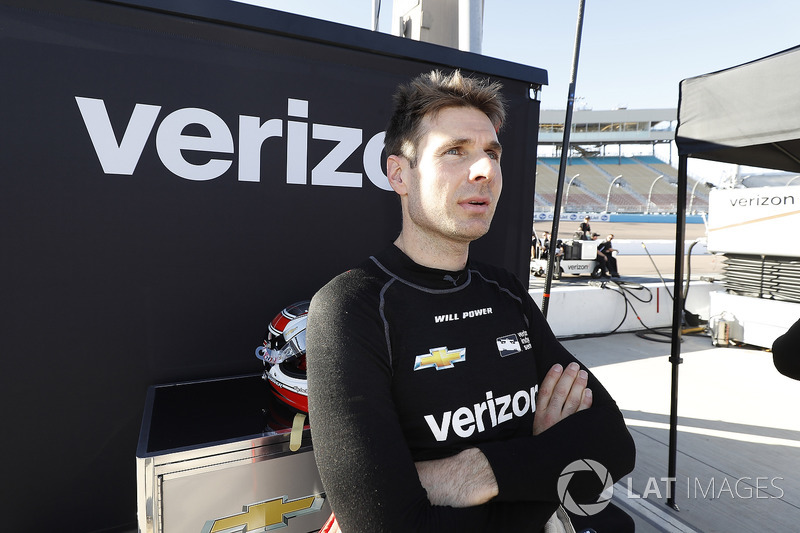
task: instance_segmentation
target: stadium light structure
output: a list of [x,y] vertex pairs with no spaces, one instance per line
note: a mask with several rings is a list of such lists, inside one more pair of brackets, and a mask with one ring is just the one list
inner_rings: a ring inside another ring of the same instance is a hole
[[[609,206],[610,200],[610,196],[612,188],[616,183],[619,180],[624,176],[620,175],[617,175],[612,181],[609,186],[607,195],[607,199],[605,208],[604,213],[608,213]],[[622,185],[617,185],[618,188]]]
[[[695,196],[695,191],[697,187],[701,182],[697,180],[694,185],[691,192],[689,205],[686,213],[693,213],[692,209]],[[714,184],[709,182],[705,182],[705,184],[709,189],[717,187]]]
[[576,178],[580,176],[580,173],[576,173],[570,180],[567,187],[564,204],[562,211],[565,211],[568,203],[570,188],[573,182]]
[[645,210],[645,214],[649,214],[650,212],[651,199],[654,186],[658,180],[664,178],[664,174],[660,175],[653,181],[649,190],[646,208]]

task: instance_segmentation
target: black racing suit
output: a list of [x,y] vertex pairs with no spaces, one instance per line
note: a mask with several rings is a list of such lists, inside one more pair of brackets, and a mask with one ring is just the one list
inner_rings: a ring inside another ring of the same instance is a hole
[[[565,366],[575,359],[557,340],[542,315],[518,280],[503,269],[470,262],[464,271],[452,272],[421,267],[393,246],[354,269],[335,278],[314,296],[308,317],[307,344],[310,419],[316,459],[323,484],[343,532],[539,531],[558,505],[557,482],[563,469],[573,461],[591,458],[606,467],[615,481],[633,469],[635,448],[617,406],[599,382],[590,374],[589,385],[594,394],[592,408],[573,414],[537,436],[531,435],[536,392],[547,370],[557,362]],[[478,447],[488,459],[498,483],[499,495],[487,504],[468,508],[431,506],[417,476],[414,461],[448,457],[468,447]],[[603,485],[573,480],[568,489],[571,496],[596,497]]]

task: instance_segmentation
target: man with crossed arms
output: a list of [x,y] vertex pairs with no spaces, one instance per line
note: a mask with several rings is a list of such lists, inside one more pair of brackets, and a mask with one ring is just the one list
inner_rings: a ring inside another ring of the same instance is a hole
[[[632,469],[636,451],[617,406],[602,386],[556,339],[525,287],[506,270],[469,260],[469,243],[488,232],[502,190],[501,147],[496,134],[506,116],[499,85],[454,74],[432,72],[401,86],[395,96],[395,111],[386,132],[387,176],[401,203],[402,230],[393,244],[355,268],[335,278],[314,296],[309,313],[307,343],[310,420],[318,469],[336,519],[325,526],[334,531],[354,532],[540,531],[559,505],[557,482],[562,471],[573,462],[588,459],[602,464],[616,481]],[[575,476],[568,490],[575,499],[596,500],[603,483]]]

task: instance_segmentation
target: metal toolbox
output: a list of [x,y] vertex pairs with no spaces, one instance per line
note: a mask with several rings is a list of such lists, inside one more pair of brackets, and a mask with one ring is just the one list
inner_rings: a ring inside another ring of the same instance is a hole
[[597,255],[597,249],[599,242],[590,240],[573,240],[565,242],[565,252],[564,259],[571,260],[594,260]]
[[260,532],[280,528],[288,533],[318,531],[331,513],[315,464],[309,426],[305,424],[300,450],[290,452],[289,445],[293,411],[273,400],[260,375],[231,378],[153,386],[148,391],[136,457],[138,529],[140,533],[243,533]]

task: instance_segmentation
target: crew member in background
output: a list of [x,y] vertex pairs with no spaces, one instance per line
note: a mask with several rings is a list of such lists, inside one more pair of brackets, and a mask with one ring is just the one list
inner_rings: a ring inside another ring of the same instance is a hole
[[[309,409],[317,465],[335,517],[325,528],[346,533],[540,531],[559,507],[558,479],[568,466],[585,458],[601,463],[615,481],[633,469],[635,449],[619,409],[601,383],[559,343],[522,282],[505,270],[469,259],[469,243],[488,232],[502,188],[501,147],[496,133],[506,117],[499,84],[436,71],[422,76],[399,88],[385,139],[388,181],[401,200],[402,230],[391,246],[328,283],[312,298],[307,333]],[[596,476],[574,476],[569,486],[570,496],[596,502],[601,488]],[[598,533],[626,531],[626,527],[614,526]]]
[[618,250],[614,248],[612,244],[613,234],[608,234],[605,240],[600,243],[597,248],[598,256],[602,255],[606,266],[603,273],[609,272],[612,277],[620,277],[617,265],[617,259],[613,254],[614,252],[618,252]]
[[536,258],[543,259],[547,259],[550,245],[550,232],[544,231],[540,240],[536,238],[536,255],[533,256]]
[[590,216],[585,216],[583,221],[580,225],[580,230],[583,234],[582,240],[591,240],[591,235]]
[[[606,255],[601,252],[599,244],[596,250],[596,260],[601,270],[600,277],[609,278],[610,276],[608,272],[608,259]],[[599,233],[591,233],[591,240],[596,241],[599,237]]]

